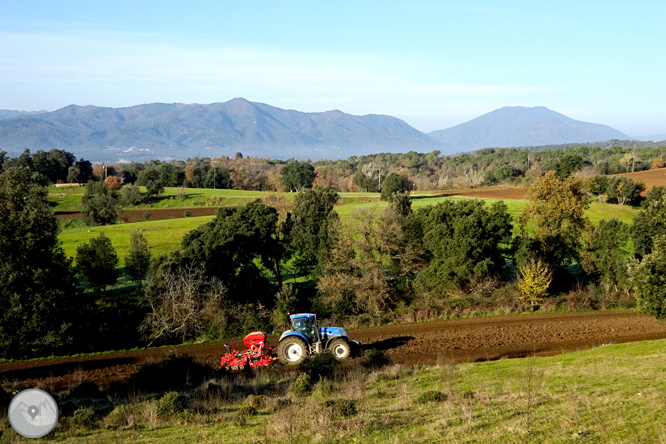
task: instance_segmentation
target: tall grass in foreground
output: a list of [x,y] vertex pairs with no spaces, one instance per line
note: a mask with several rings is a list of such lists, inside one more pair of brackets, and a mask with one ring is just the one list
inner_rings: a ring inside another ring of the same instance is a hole
[[[116,405],[111,412],[100,412],[91,424],[88,411],[64,415],[54,439],[65,443],[114,442],[154,443],[160,442],[209,443],[231,442],[246,443],[554,443],[582,442],[603,443],[648,443],[665,442],[666,380],[666,340],[607,346],[553,357],[503,360],[481,363],[457,364],[440,355],[439,365],[430,367],[407,367],[399,365],[384,365],[378,359],[337,367],[331,375],[310,371],[308,378],[277,370],[259,372],[253,377],[239,376],[214,380],[176,394],[137,394],[126,400],[113,399]],[[297,379],[310,379],[306,389],[291,390]],[[2,437],[7,443],[13,436],[5,420]]]

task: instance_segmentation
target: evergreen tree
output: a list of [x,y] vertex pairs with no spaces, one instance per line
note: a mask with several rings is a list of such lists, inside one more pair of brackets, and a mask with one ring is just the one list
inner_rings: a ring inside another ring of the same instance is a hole
[[41,355],[52,352],[69,350],[73,343],[77,314],[83,306],[77,294],[70,260],[66,256],[58,240],[58,225],[53,212],[47,200],[47,190],[43,176],[32,172],[26,167],[10,167],[0,177],[0,306],[0,356],[4,358],[16,358]]
[[96,291],[105,292],[107,286],[115,284],[119,275],[118,271],[116,268],[119,260],[116,252],[109,238],[104,235],[104,233],[100,233],[98,237],[91,239],[89,243],[84,244],[77,247],[76,260],[76,267],[79,277],[87,283],[87,285]]
[[144,280],[150,266],[151,256],[147,241],[144,235],[137,231],[133,231],[130,236],[130,247],[128,256],[125,257],[125,269],[131,280],[138,283]]

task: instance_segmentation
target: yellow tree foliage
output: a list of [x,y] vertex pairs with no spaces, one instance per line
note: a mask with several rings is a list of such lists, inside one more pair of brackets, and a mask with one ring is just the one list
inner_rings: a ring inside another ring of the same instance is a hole
[[664,165],[664,161],[661,158],[657,157],[658,158],[654,158],[652,162],[651,169],[656,169],[663,168],[665,164]]
[[519,271],[518,288],[521,295],[519,298],[525,302],[530,303],[533,307],[539,304],[549,287],[552,280],[552,272],[545,262],[539,259],[532,258],[520,266],[518,270]]
[[582,250],[582,245],[591,233],[591,224],[584,211],[589,207],[589,200],[584,191],[582,181],[571,178],[559,180],[553,171],[549,171],[543,176],[535,181],[529,188],[530,202],[522,213],[519,220],[521,228],[524,233],[528,226],[534,227],[534,238],[541,243],[546,260],[553,265],[560,265],[566,263],[568,259],[578,259]]

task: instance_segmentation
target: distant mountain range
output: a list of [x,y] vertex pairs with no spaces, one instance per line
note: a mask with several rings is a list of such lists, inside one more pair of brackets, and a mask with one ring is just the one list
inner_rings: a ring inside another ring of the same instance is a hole
[[543,107],[505,107],[448,129],[426,133],[417,130],[398,118],[374,114],[358,116],[338,111],[311,113],[283,109],[264,104],[237,98],[227,102],[204,105],[196,104],[150,104],[121,108],[71,105],[52,112],[0,111],[0,148],[15,157],[26,148],[31,150],[66,149],[78,157],[96,161],[141,161],[153,159],[183,159],[199,156],[232,156],[239,151],[244,155],[281,159],[336,159],[381,152],[430,152],[437,149],[446,155],[489,147],[513,147],[594,142],[603,142],[611,139],[630,140],[629,136],[607,126],[577,121]]

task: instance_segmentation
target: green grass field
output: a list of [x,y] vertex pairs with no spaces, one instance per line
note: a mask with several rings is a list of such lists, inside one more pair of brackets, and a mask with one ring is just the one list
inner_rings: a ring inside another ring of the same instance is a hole
[[[211,220],[212,216],[206,217],[194,217],[161,221],[152,221],[136,223],[128,223],[102,227],[81,228],[80,223],[72,228],[66,228],[61,232],[60,237],[67,255],[73,257],[79,244],[87,241],[102,231],[110,238],[120,257],[124,257],[128,252],[130,231],[143,229],[154,255],[165,254],[177,249],[185,233]],[[183,201],[173,197],[177,188],[167,188],[164,199],[149,205],[141,206],[133,208],[170,208],[204,206],[244,205],[253,200],[267,195],[267,192],[230,190],[188,189],[188,197]],[[388,204],[379,200],[379,193],[341,193],[341,203],[334,208],[344,222],[354,217],[354,212],[364,208],[380,211]],[[638,212],[635,208],[623,206],[593,202],[586,213],[595,226],[603,218],[616,218],[626,223],[630,223]],[[433,196],[424,191],[413,195],[412,208],[416,209],[450,199],[468,199],[463,197],[449,197]],[[72,207],[74,201],[78,202],[85,188],[66,188],[62,201],[57,204],[56,209]],[[527,204],[527,200],[504,200],[514,223],[514,232],[517,233],[518,217]],[[284,196],[287,201],[293,201],[294,193],[272,193],[278,196]],[[483,199],[491,205],[500,199]],[[192,204],[199,201],[199,205]]]
[[[666,339],[608,346],[545,358],[505,359],[489,362],[464,364],[444,363],[430,367],[389,366],[373,372],[359,368],[337,375],[331,382],[315,386],[310,394],[298,396],[286,389],[297,376],[292,373],[263,373],[251,380],[237,379],[235,389],[227,394],[204,398],[192,391],[190,409],[167,420],[156,417],[156,401],[138,397],[132,401],[119,427],[118,416],[98,417],[94,423],[85,427],[72,426],[67,417],[61,418],[62,427],[56,430],[54,440],[65,443],[114,443],[119,442],[148,443],[169,442],[218,444],[224,442],[249,443],[577,443],[662,443],[666,441],[666,396]],[[251,394],[264,394],[255,411],[247,409]],[[291,399],[290,405],[279,404],[278,397]],[[352,403],[353,409],[339,408]]]

